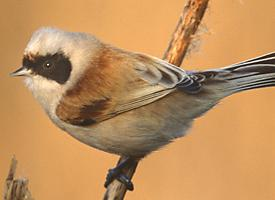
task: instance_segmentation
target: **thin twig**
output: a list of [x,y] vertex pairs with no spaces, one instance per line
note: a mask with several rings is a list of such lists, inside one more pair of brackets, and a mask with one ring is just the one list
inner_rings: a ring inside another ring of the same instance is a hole
[[[162,58],[175,65],[180,66],[186,54],[188,48],[191,42],[193,37],[196,32],[207,7],[209,0],[188,0],[184,8],[170,42],[168,47],[163,57]],[[106,193],[105,191],[104,200],[123,200],[127,190],[123,184],[116,180],[114,180],[108,187]],[[131,179],[133,176],[137,167],[138,163],[134,163],[134,164],[130,166],[126,169],[124,169],[124,174],[128,176]],[[119,163],[126,159],[123,157],[121,157],[118,162]]]
[[192,40],[194,35],[196,32],[204,14],[208,4],[209,0],[189,0],[184,8],[184,9],[181,15],[175,31],[174,32],[172,38],[169,43],[169,45],[164,55],[164,59],[173,64],[177,66],[180,66],[185,56],[189,46]]

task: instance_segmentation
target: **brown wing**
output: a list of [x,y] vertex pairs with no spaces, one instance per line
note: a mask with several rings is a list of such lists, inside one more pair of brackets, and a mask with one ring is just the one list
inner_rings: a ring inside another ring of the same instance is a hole
[[67,92],[61,101],[56,111],[57,116],[62,120],[73,125],[86,126],[102,121],[115,116],[119,114],[148,104],[157,100],[165,96],[173,91],[178,83],[183,82],[187,79],[186,73],[182,70],[166,62],[159,59],[139,54],[126,52],[111,47],[102,49],[100,56],[93,60],[90,66],[82,77],[77,83],[74,88]]

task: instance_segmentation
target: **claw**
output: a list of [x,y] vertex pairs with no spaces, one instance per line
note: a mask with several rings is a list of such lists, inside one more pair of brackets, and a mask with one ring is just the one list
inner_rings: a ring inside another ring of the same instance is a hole
[[133,191],[134,187],[134,186],[131,180],[125,175],[121,172],[118,171],[120,170],[116,170],[116,168],[114,169],[110,169],[108,172],[104,186],[105,188],[109,187],[107,186],[112,183],[112,181],[116,179],[125,185],[128,190]]
[[132,182],[126,175],[122,174],[120,174],[118,178],[117,176],[117,180],[124,184],[126,186],[127,190],[132,191],[134,190],[134,186]]
[[[130,163],[134,161],[130,158],[127,159],[119,164],[118,166],[112,169],[109,169],[108,172],[104,186],[106,189],[112,182],[112,181],[116,179],[117,180],[124,184],[128,190],[132,191],[134,190],[134,186],[131,180],[124,174],[123,173],[123,169],[130,164]],[[135,160],[134,162],[136,162]]]

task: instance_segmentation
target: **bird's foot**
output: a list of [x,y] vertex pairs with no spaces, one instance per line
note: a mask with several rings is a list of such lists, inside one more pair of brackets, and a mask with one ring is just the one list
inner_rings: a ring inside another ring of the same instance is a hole
[[128,190],[132,191],[134,188],[132,181],[125,175],[119,170],[116,169],[118,168],[112,168],[114,169],[109,169],[106,179],[104,186],[107,188],[109,184],[111,184],[114,179],[115,181],[115,179],[119,181],[125,185],[127,189]]
[[108,172],[104,186],[106,189],[115,179],[117,180],[124,184],[126,186],[127,190],[133,191],[134,187],[133,183],[132,182],[129,177],[128,177],[123,173],[123,169],[128,166],[133,162],[137,162],[130,158],[128,158],[126,159],[120,163],[114,168],[113,169],[109,169]]

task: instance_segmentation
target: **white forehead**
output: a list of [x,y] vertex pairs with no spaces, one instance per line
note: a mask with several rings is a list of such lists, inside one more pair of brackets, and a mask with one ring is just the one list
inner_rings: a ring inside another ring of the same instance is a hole
[[34,32],[30,40],[25,49],[25,54],[29,54],[30,53],[34,55],[38,54],[41,55],[54,54],[60,51],[61,51],[66,54],[64,55],[71,56],[74,52],[75,48],[85,50],[87,50],[87,48],[90,48],[98,43],[98,40],[94,37],[93,36],[86,33],[72,32],[67,32],[60,29],[48,27],[43,27]]
[[74,85],[84,72],[87,67],[89,67],[94,57],[96,57],[97,51],[99,51],[102,43],[93,36],[89,34],[85,33],[71,32],[67,32],[59,29],[46,27],[38,30],[33,34],[25,50],[24,54],[40,55],[41,56],[49,54],[54,54],[61,51],[63,53],[68,57],[72,65],[72,70],[69,78],[66,84],[57,86],[55,82],[50,80],[44,79],[43,77],[37,76],[31,77],[31,81],[29,81],[29,88],[35,93],[40,93],[41,90],[42,93],[53,92],[53,88],[55,89],[59,88],[56,93],[63,93]]

